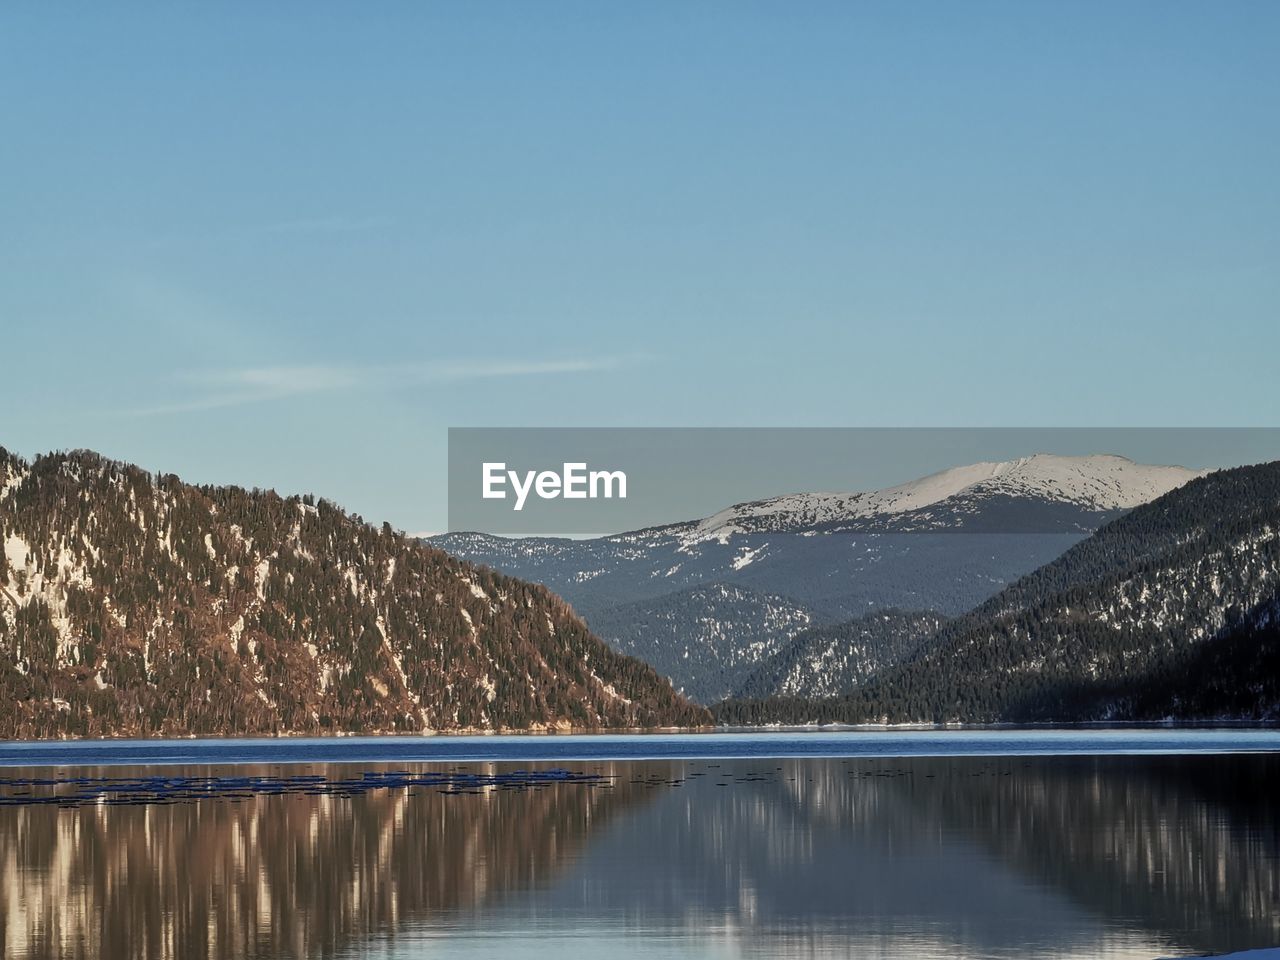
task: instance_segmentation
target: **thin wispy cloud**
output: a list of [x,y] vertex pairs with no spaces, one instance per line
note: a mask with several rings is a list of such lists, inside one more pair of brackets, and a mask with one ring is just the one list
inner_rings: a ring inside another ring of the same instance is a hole
[[196,412],[298,397],[352,391],[458,383],[479,380],[580,374],[612,370],[639,360],[635,357],[591,357],[547,360],[454,360],[424,363],[365,365],[285,365],[184,372],[174,378],[190,395],[170,403],[123,411],[126,415],[143,416]]
[[629,362],[635,362],[638,358],[605,357],[565,360],[531,361],[526,360],[508,361],[485,361],[473,362],[461,361],[440,365],[423,371],[424,379],[439,382],[452,382],[479,379],[598,372],[615,369]]

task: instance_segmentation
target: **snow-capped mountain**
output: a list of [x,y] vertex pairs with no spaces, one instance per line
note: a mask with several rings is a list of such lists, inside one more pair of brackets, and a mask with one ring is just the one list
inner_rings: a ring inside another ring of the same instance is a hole
[[[690,695],[706,701],[738,689],[764,660],[776,654],[801,629],[839,623],[885,607],[959,615],[1017,578],[1051,560],[1108,521],[1199,476],[1184,467],[1143,465],[1118,456],[1063,457],[1043,453],[1014,460],[962,466],[875,492],[794,494],[734,505],[709,517],[595,539],[503,538],[475,533],[445,534],[432,542],[454,555],[544,584],[567,599],[614,648],[656,664]],[[775,609],[784,602],[790,613],[742,631],[753,610]],[[710,585],[733,586],[733,592],[697,592]],[[692,651],[699,638],[715,638]]]
[[1138,464],[1120,455],[1099,455],[1075,457],[1040,454],[1008,461],[979,463],[956,467],[882,490],[852,493],[801,493],[738,504],[702,520],[678,526],[686,542],[694,543],[709,539],[725,540],[745,532],[856,529],[937,529],[953,527],[977,515],[984,504],[1006,500],[1037,501],[1075,507],[1086,514],[1099,514],[1132,509],[1188,482],[1201,473],[1181,467]]

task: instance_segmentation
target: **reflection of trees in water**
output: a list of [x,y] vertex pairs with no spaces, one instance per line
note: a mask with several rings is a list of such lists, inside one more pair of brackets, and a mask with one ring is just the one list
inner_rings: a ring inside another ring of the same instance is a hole
[[963,928],[980,911],[992,912],[972,877],[972,856],[937,848],[936,829],[931,835],[887,779],[856,781],[842,761],[744,761],[711,765],[692,763],[686,785],[641,815],[621,821],[590,849],[588,868],[603,876],[585,895],[589,909],[599,912],[623,911],[638,923],[747,930],[754,936],[782,928],[867,929],[869,924],[895,925],[925,919]]
[[[851,938],[882,928],[888,938],[905,929],[928,930],[996,952],[1056,930],[1097,937],[1118,929],[1213,952],[1280,943],[1280,809],[1270,802],[1280,779],[1280,757],[897,759],[726,763],[641,815],[615,824],[596,862],[627,864],[591,888],[591,906],[598,911],[624,909],[641,922],[738,930],[757,941],[783,931],[842,931]],[[716,786],[754,772],[759,780]]]
[[[361,937],[379,930],[392,935],[404,923],[434,910],[468,908],[496,895],[541,884],[584,844],[592,827],[638,801],[640,793],[623,778],[614,790],[565,783],[520,791],[487,790],[481,795],[444,795],[431,789],[375,791],[348,799],[326,796],[265,796],[239,803],[223,800],[171,805],[9,808],[0,819],[0,876],[5,877],[0,912],[0,956],[67,959],[98,957],[187,958],[330,955]],[[316,771],[347,777],[349,768]]]
[[899,788],[911,797],[912,815],[979,838],[999,859],[1102,916],[1131,921],[1195,948],[1218,951],[1280,944],[1280,808],[1273,802],[1280,784],[1280,758],[1261,755],[1240,756],[1003,758],[955,763],[917,760],[912,778],[899,781]]
[[[478,910],[518,891],[544,887],[545,906],[577,916],[622,915],[644,927],[739,930],[766,949],[774,937],[896,936],[910,928],[1000,949],[1036,937],[1073,902],[1101,920],[1212,951],[1280,943],[1280,810],[1269,802],[1280,783],[1280,757],[1198,757],[760,761],[584,765],[616,776],[612,790],[567,783],[527,791],[448,796],[429,790],[378,790],[352,798],[294,796],[150,806],[16,807],[0,815],[0,951],[14,958],[323,956],[427,920],[437,911]],[[579,863],[584,883],[555,884],[557,869]],[[316,771],[349,777],[349,766]],[[665,782],[687,773],[682,787]]]

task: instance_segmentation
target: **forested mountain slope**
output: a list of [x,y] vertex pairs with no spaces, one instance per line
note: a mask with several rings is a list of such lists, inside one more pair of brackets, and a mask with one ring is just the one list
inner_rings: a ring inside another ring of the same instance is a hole
[[640,657],[676,683],[681,691],[698,703],[716,702],[735,692],[763,659],[770,657],[813,621],[810,612],[790,598],[756,592],[734,584],[714,583],[648,600],[618,605],[592,616],[591,625],[596,634],[622,653]]
[[1063,555],[942,628],[912,661],[885,671],[848,697],[824,701],[735,702],[717,707],[718,717],[730,722],[1022,720],[1136,719],[1169,717],[1280,716],[1275,680],[1263,671],[1277,663],[1277,601],[1280,596],[1280,466],[1279,462],[1218,472],[1196,480],[1116,520]]
[[50,455],[28,462],[0,450],[0,736],[233,734],[678,725],[705,723],[706,712],[688,703],[647,665],[615,652],[595,638],[565,603],[545,588],[469,565],[388,528],[376,529],[326,501],[230,487],[196,487],[86,452]]
[[785,646],[759,665],[738,688],[734,696],[742,698],[761,698],[774,696],[833,697],[850,692],[888,667],[911,658],[947,621],[946,616],[928,611],[905,611],[889,608],[843,623],[808,628],[797,633]]

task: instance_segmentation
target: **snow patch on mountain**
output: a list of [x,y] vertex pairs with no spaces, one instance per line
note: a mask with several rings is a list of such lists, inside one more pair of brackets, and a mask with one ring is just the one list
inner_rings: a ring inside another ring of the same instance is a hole
[[12,492],[18,489],[30,473],[29,469],[14,469],[7,472],[7,477],[4,472],[0,472],[0,477],[4,477],[4,482],[0,484],[0,502],[9,497]]
[[1061,456],[1042,453],[1010,461],[984,462],[956,467],[883,490],[848,493],[798,493],[738,504],[689,525],[681,534],[686,546],[713,540],[725,544],[735,534],[764,530],[800,530],[846,521],[908,514],[961,498],[1011,497],[1054,501],[1097,511],[1128,510],[1170,492],[1204,473],[1177,466],[1145,465],[1117,455]]

